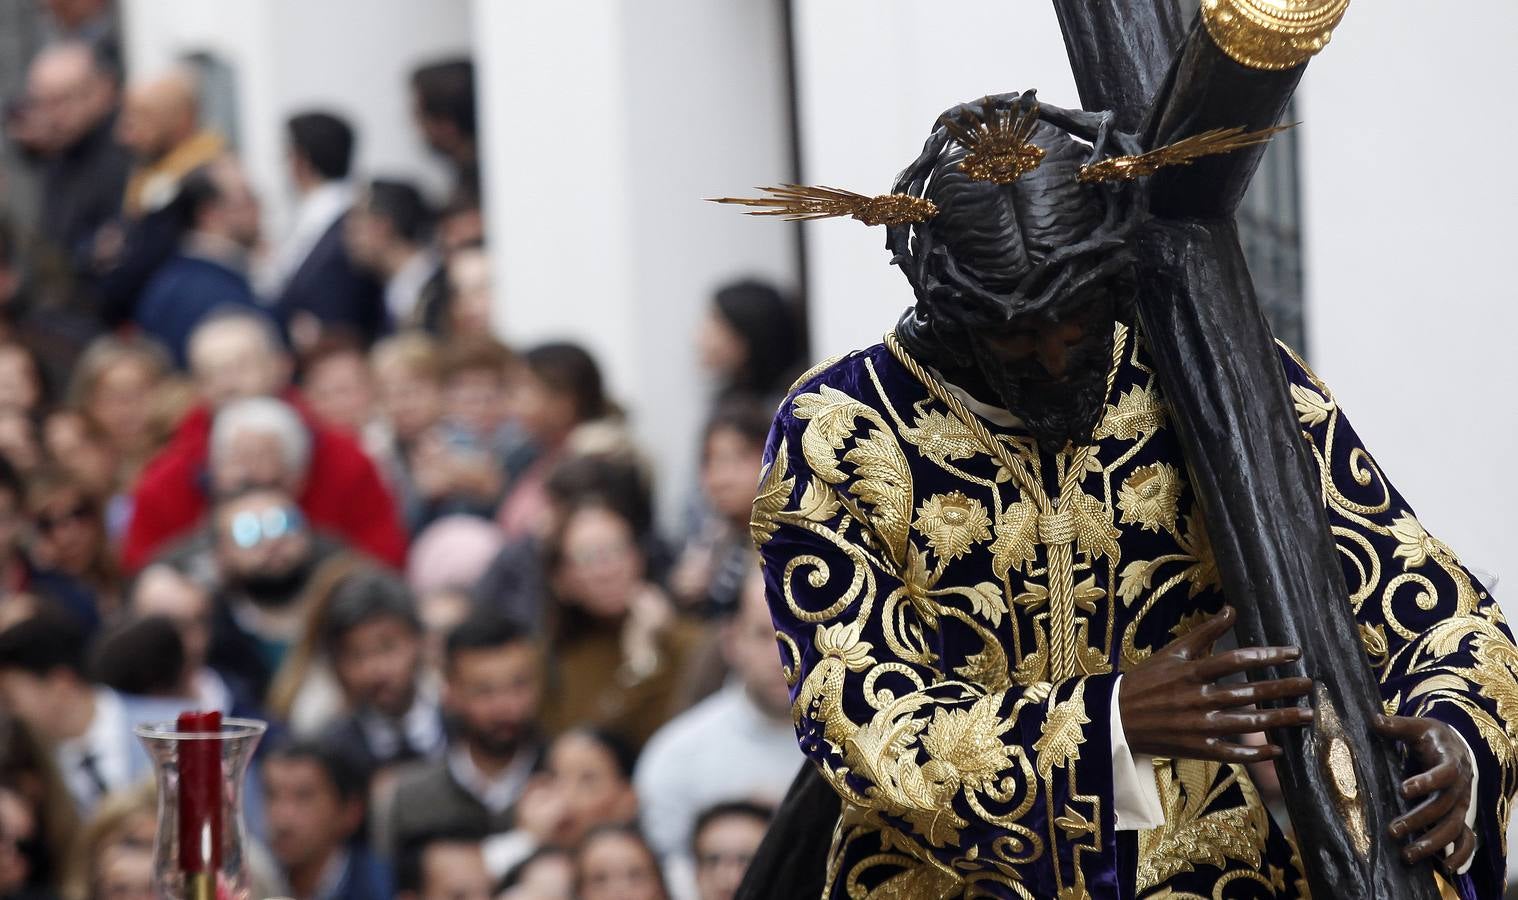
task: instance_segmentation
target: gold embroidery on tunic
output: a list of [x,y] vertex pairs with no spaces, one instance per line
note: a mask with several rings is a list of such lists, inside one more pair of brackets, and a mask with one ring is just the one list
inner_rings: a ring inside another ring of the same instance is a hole
[[[1163,826],[1139,833],[1137,888],[1140,894],[1202,864],[1226,869],[1228,859],[1235,859],[1256,870],[1260,868],[1269,833],[1268,814],[1241,768],[1208,761],[1178,759],[1155,761],[1155,776],[1165,817]],[[1245,788],[1243,805],[1215,809],[1218,798],[1236,784]]]
[[[762,482],[753,522],[756,543],[772,541],[779,525],[801,529],[839,553],[787,557],[776,574],[788,613],[815,630],[801,641],[813,663],[798,688],[794,716],[817,723],[806,739],[829,746],[823,772],[846,801],[829,878],[858,898],[1004,895],[1032,897],[1016,869],[1058,848],[1064,863],[1056,864],[1055,897],[1084,896],[1081,855],[1101,852],[1101,800],[1080,793],[1074,773],[1091,720],[1107,711],[1086,710],[1084,682],[1067,680],[1135,663],[1200,621],[1203,611],[1165,621],[1166,637],[1143,625],[1150,613],[1220,585],[1206,530],[1180,469],[1163,461],[1133,468],[1130,462],[1167,423],[1153,374],[1137,357],[1137,336],[1122,331],[1114,355],[1149,376],[1115,395],[1109,387],[1101,458],[1091,448],[1048,456],[1023,437],[996,435],[945,397],[926,371],[914,372],[933,396],[898,411],[868,358],[863,363],[879,397],[863,402],[825,385],[792,400],[808,475],[796,479],[784,441]],[[1335,446],[1340,413],[1332,394],[1310,373],[1291,395],[1320,471],[1323,497],[1350,580],[1350,604],[1382,615],[1359,633],[1379,676],[1407,678],[1408,688],[1387,708],[1421,715],[1442,705],[1458,707],[1505,767],[1518,763],[1518,653],[1497,626],[1500,616],[1445,545],[1430,536],[1410,513],[1395,511],[1392,491],[1370,457],[1348,437]],[[1216,889],[1243,878],[1287,895],[1287,870],[1261,862],[1269,824],[1243,771],[1211,765],[1210,773],[1165,764],[1167,827],[1140,837],[1154,890],[1169,876],[1202,865],[1247,865],[1221,875]],[[963,482],[960,489],[916,497],[906,448]],[[1151,559],[1122,558],[1117,523],[1139,532],[1170,535],[1176,550]],[[1037,743],[1024,754],[1003,730],[1031,703],[1043,722]],[[975,552],[990,553],[992,582],[954,583],[946,567]],[[1000,826],[1004,833],[953,858],[951,848],[966,824],[963,814]],[[839,848],[867,832],[882,852],[843,868]],[[1064,793],[1037,835],[1019,821],[1037,799],[1057,796]],[[791,682],[802,673],[802,651],[788,637],[781,640]],[[949,627],[971,647],[940,660],[942,632]],[[1497,811],[1505,816],[1514,775],[1505,769]],[[1235,784],[1249,802],[1230,807],[1220,799]],[[864,797],[850,785],[851,772],[872,786]],[[1460,652],[1472,665],[1440,664]],[[1424,622],[1431,613],[1449,617],[1431,629]],[[1396,548],[1384,566],[1377,546]],[[900,582],[883,590],[875,573]]]

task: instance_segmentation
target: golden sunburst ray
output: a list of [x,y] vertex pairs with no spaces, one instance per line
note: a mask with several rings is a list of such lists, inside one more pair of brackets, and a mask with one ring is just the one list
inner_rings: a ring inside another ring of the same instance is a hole
[[884,225],[891,226],[925,222],[937,214],[938,208],[930,200],[905,194],[892,194],[869,196],[834,187],[785,184],[757,189],[771,196],[752,198],[706,198],[711,202],[754,207],[747,215],[780,217],[787,221],[804,221],[849,216],[868,225]]
[[1129,182],[1154,174],[1165,167],[1189,164],[1199,158],[1227,153],[1267,142],[1275,135],[1294,126],[1285,125],[1254,131],[1247,131],[1241,127],[1214,129],[1141,154],[1112,157],[1082,166],[1078,172],[1077,180],[1083,183],[1123,181]]
[[980,114],[968,109],[960,119],[945,117],[940,121],[953,139],[968,151],[959,164],[959,170],[972,179],[1008,185],[1038,167],[1044,159],[1045,150],[1031,142],[1030,138],[1038,122],[1039,110],[1036,101],[1029,103],[1020,102],[1008,109],[998,109],[992,99],[988,97],[982,100]]

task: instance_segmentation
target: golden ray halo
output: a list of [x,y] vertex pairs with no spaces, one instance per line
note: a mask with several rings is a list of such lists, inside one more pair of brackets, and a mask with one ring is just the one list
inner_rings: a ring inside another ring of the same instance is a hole
[[952,138],[968,151],[958,167],[969,178],[1001,184],[1009,184],[1038,167],[1044,159],[1045,150],[1031,142],[1030,138],[1038,122],[1038,106],[1036,101],[1019,102],[1009,109],[998,109],[992,97],[984,97],[981,102],[980,113],[968,109],[963,115],[968,122],[946,116],[940,120]]
[[747,215],[779,217],[787,221],[805,221],[848,216],[871,226],[880,225],[893,226],[924,222],[936,215],[939,208],[929,200],[907,194],[863,195],[840,188],[784,184],[756,189],[771,195],[757,198],[706,198],[711,202],[752,207]]
[[1286,125],[1249,132],[1240,127],[1213,129],[1141,154],[1112,157],[1082,166],[1078,171],[1077,180],[1082,183],[1126,181],[1130,182],[1154,174],[1164,167],[1190,164],[1199,158],[1226,153],[1267,142],[1276,134],[1294,126]]

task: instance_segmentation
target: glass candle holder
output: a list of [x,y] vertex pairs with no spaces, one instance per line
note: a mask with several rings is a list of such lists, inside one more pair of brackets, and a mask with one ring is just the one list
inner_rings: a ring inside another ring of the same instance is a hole
[[175,722],[140,725],[134,730],[154,763],[158,792],[158,809],[154,856],[155,885],[162,896],[176,900],[246,900],[250,894],[242,804],[242,787],[248,763],[267,726],[258,720],[230,718],[220,721],[219,730],[187,731]]

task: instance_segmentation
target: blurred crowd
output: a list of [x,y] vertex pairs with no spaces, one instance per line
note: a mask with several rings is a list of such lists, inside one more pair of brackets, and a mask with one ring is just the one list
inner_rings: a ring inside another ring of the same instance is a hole
[[5,135],[42,186],[36,220],[0,222],[0,897],[151,898],[155,801],[150,766],[132,727],[194,708],[270,722],[245,791],[257,897],[557,900],[719,900],[732,896],[774,808],[802,764],[747,525],[772,410],[805,358],[797,317],[786,296],[764,283],[741,280],[717,290],[692,334],[712,390],[703,433],[666,438],[699,445],[700,467],[686,483],[652,484],[649,460],[592,355],[571,341],[509,347],[490,337],[495,296],[479,202],[472,63],[443,59],[382,90],[409,91],[417,130],[454,172],[448,196],[431,198],[412,179],[354,172],[355,128],[334,111],[301,111],[284,122],[289,189],[297,200],[285,233],[267,234],[258,198],[229,142],[204,124],[192,72],[122,72],[109,3],[49,2],[55,26],[28,69],[25,96],[6,110]]

